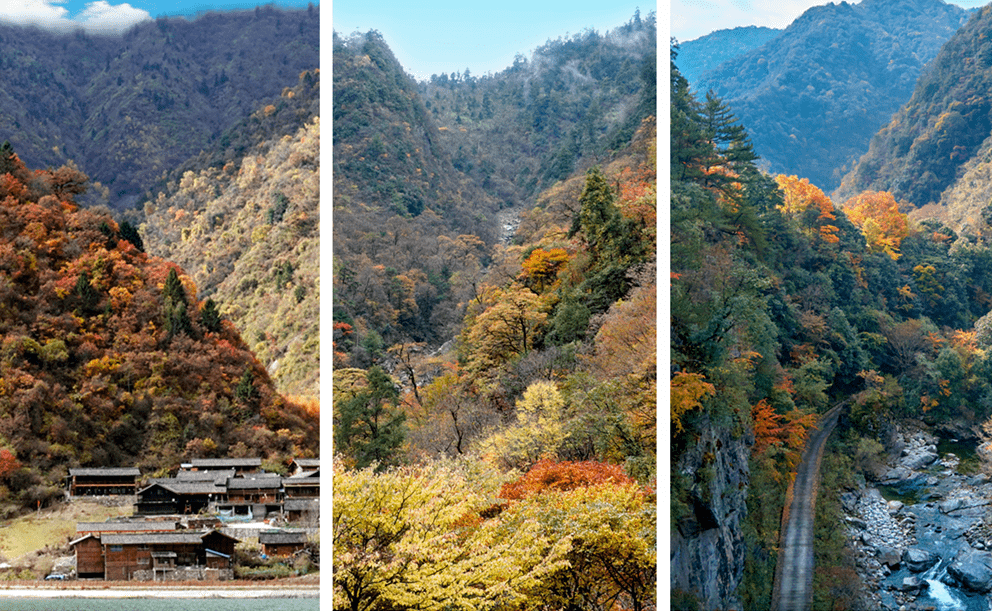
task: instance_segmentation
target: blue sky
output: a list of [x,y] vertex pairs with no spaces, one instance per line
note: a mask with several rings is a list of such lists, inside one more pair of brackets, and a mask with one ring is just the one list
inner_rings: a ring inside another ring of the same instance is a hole
[[488,72],[496,73],[512,65],[515,54],[520,53],[529,58],[534,49],[551,39],[592,28],[601,33],[626,23],[639,7],[642,17],[656,9],[655,0],[505,0],[478,2],[463,0],[383,0],[337,0],[332,7],[333,30],[343,35],[375,29],[380,32],[407,72],[419,79],[429,78],[432,74],[463,72],[467,67],[472,74],[480,76]]
[[[740,26],[755,25],[777,28],[784,28],[809,8],[813,6],[829,4],[829,0],[671,0],[671,35],[683,42],[694,39],[719,29],[728,29]],[[989,0],[957,0],[952,3],[967,9],[984,6]],[[860,3],[855,0],[852,4]]]
[[[117,33],[143,21],[161,16],[187,15],[194,16],[201,11],[251,9],[258,5],[271,4],[289,7],[306,7],[309,0],[277,0],[273,2],[236,0],[129,0],[125,2],[117,0],[0,0],[0,21],[25,25],[30,24],[61,31],[82,27],[93,33]],[[319,5],[319,0],[313,0],[314,5]]]

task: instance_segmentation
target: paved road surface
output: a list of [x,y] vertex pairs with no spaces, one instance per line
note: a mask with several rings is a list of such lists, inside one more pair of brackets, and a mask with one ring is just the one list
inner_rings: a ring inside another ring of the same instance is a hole
[[814,563],[813,542],[814,509],[819,479],[819,468],[826,441],[836,424],[842,404],[833,408],[824,415],[819,428],[809,439],[791,489],[793,493],[791,506],[782,527],[779,554],[776,570],[772,603],[772,611],[806,611],[810,608],[812,597],[812,583]]

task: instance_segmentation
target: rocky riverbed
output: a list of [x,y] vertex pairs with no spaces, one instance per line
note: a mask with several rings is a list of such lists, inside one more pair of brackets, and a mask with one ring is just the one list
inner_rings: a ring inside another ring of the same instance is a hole
[[917,430],[900,434],[895,445],[902,450],[880,481],[841,496],[849,539],[871,608],[894,611],[989,611],[992,607],[992,521],[987,515],[992,498],[992,484],[986,474],[972,475],[959,473],[960,458],[951,452],[938,453],[937,438],[929,432]]

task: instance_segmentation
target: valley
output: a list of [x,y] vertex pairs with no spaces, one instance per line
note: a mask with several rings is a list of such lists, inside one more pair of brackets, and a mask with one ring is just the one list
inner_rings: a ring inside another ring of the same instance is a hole
[[[982,567],[987,561],[988,457],[973,450],[988,441],[992,385],[988,358],[989,282],[984,153],[990,128],[973,113],[981,113],[987,7],[967,13],[952,5],[894,0],[813,7],[780,32],[741,48],[690,82],[680,73],[681,47],[672,45],[671,118],[671,364],[672,600],[674,609],[769,609],[775,604],[774,575],[797,564],[777,555],[786,527],[783,514],[800,459],[832,404],[846,402],[822,459],[814,525],[809,608],[866,609],[983,609],[988,590]],[[931,32],[909,62],[900,59],[920,31],[913,23],[929,10],[943,33]],[[760,87],[764,78],[772,91],[803,87],[796,110]],[[876,117],[854,111],[878,94],[891,104]],[[858,73],[881,47],[888,69]],[[686,48],[692,52],[717,53],[701,39]],[[792,62],[789,50],[800,48],[814,61]],[[898,31],[901,45],[877,45]],[[796,144],[804,153],[778,155]],[[858,100],[842,92],[859,87]]]
[[653,16],[637,13],[623,25],[604,33],[591,29],[547,42],[499,73],[477,76],[466,70],[414,82],[378,31],[334,36],[334,391],[335,607],[385,609],[404,605],[431,608],[439,602],[464,608],[648,608],[656,602],[656,217],[656,30]]

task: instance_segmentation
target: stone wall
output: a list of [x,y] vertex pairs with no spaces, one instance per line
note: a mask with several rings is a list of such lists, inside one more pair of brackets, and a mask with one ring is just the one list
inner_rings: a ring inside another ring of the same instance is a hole
[[157,576],[153,574],[153,570],[143,570],[135,571],[132,575],[132,580],[137,581],[152,581],[155,579],[169,581],[226,581],[234,579],[233,569],[214,569],[203,567],[177,567],[176,569],[165,573],[163,578],[163,574],[160,570]]

